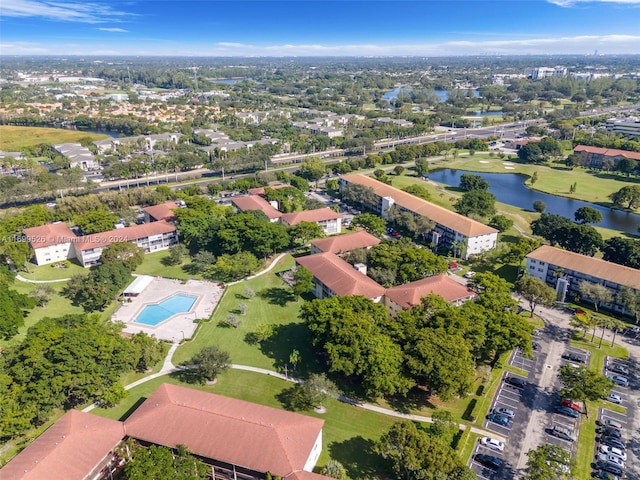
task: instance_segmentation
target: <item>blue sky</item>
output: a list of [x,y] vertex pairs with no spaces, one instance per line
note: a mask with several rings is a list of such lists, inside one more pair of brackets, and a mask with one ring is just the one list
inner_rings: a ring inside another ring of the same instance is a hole
[[640,0],[538,0],[464,1],[460,0],[394,1],[291,0],[287,1],[194,0],[3,0],[0,9],[0,55],[40,54],[63,55],[180,55],[203,56],[340,56],[372,56],[409,55],[431,56],[489,54],[588,54],[597,50],[602,54],[640,53]]

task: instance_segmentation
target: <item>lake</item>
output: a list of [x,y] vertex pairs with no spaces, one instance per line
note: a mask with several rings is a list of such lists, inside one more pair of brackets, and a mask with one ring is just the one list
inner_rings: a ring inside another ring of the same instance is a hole
[[[407,93],[412,91],[412,87],[397,87],[392,90],[388,91],[383,94],[383,98],[389,102],[397,98],[400,93],[403,92]],[[448,99],[450,91],[441,89],[436,89],[432,92],[438,97],[440,102],[444,102]],[[474,97],[479,98],[480,96],[478,89],[474,89]]]
[[498,202],[516,206],[528,210],[533,211],[533,202],[539,200],[544,202],[547,206],[546,212],[563,215],[573,220],[575,211],[581,207],[586,206],[596,209],[602,214],[603,220],[597,226],[608,228],[628,233],[637,234],[640,223],[640,215],[604,207],[591,203],[544,193],[528,188],[524,183],[527,177],[521,174],[505,173],[488,173],[446,169],[429,172],[429,179],[451,186],[459,187],[461,174],[469,173],[480,176],[488,182],[490,186],[489,191],[495,195]]
[[247,81],[254,81],[252,78],[248,77],[246,78],[236,78],[218,79],[210,80],[211,83],[227,84],[232,85],[239,83],[246,80]]

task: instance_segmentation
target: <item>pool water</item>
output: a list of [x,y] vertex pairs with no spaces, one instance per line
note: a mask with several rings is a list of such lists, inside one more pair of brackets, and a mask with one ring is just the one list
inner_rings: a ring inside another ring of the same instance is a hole
[[159,303],[155,304],[146,305],[137,316],[133,323],[143,324],[151,326],[155,326],[176,314],[189,312],[196,301],[198,297],[184,294],[176,294]]

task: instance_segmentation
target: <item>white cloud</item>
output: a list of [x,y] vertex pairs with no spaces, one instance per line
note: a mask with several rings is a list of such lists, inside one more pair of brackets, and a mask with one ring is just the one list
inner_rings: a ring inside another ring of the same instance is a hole
[[2,16],[11,17],[39,17],[51,20],[85,23],[100,23],[117,21],[131,15],[125,12],[115,10],[107,4],[87,2],[81,2],[74,0],[59,1],[43,0],[12,0],[3,2],[2,11]]
[[609,4],[630,5],[640,5],[640,0],[547,0],[547,2],[558,6],[565,7],[571,7],[578,4],[585,3],[605,3]]
[[[640,42],[640,35],[620,35],[585,35],[568,37],[547,37],[480,40],[475,38],[436,43],[386,44],[369,43],[365,44],[283,44],[261,45],[232,42],[222,42],[194,44],[178,43],[174,41],[168,42],[164,39],[149,39],[117,47],[110,43],[86,42],[73,48],[73,53],[79,55],[96,55],[100,52],[119,55],[214,56],[237,57],[276,56],[424,56],[430,57],[476,55],[538,55],[591,54],[596,49],[602,54],[638,54]],[[28,53],[28,49],[42,48],[42,45],[23,46],[16,42],[8,42],[2,50],[5,55]],[[46,51],[41,53],[67,55],[71,51],[67,44],[46,44]]]
[[129,31],[122,28],[114,27],[100,27],[97,29],[101,31],[109,32],[124,33]]

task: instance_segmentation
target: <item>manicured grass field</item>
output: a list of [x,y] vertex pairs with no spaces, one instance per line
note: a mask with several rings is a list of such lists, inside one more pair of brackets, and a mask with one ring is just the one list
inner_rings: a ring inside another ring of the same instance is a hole
[[[301,358],[298,374],[317,369],[315,357],[311,346],[307,327],[297,318],[302,301],[298,302],[289,289],[276,273],[293,267],[293,257],[287,256],[281,260],[275,269],[257,278],[228,287],[223,296],[211,319],[200,325],[193,340],[188,341],[179,347],[174,357],[174,364],[187,360],[205,346],[215,344],[229,351],[233,363],[241,364],[284,371],[285,365],[289,363],[289,357],[294,349],[299,351]],[[273,337],[260,345],[247,343],[246,337],[262,323],[276,325],[276,331]],[[229,314],[235,314],[243,321],[238,328],[227,327],[221,324]],[[238,308],[241,303],[247,305],[246,315],[241,315]],[[248,286],[256,293],[252,298],[247,296],[245,290]]]
[[170,253],[167,249],[163,251],[145,254],[143,263],[136,269],[134,273],[142,275],[160,276],[162,277],[182,280],[191,278],[200,279],[203,277],[198,273],[191,273],[187,271],[189,263],[191,263],[189,258],[185,257],[185,261],[183,265],[172,266],[163,264],[164,259],[168,258]]
[[[610,341],[603,339],[601,348],[597,348],[600,342],[600,329],[598,328],[593,342],[591,342],[591,331],[587,332],[586,337],[582,338],[582,332],[573,331],[570,343],[573,347],[591,351],[591,359],[589,367],[599,372],[602,372],[605,360],[605,356],[609,356],[624,359],[628,359],[628,351],[623,347],[617,344],[612,347]],[[618,339],[621,337],[618,334]]]
[[54,264],[45,265],[41,266],[29,265],[29,272],[20,271],[20,275],[26,279],[39,281],[48,280],[57,280],[66,279],[78,274],[87,275],[90,270],[79,265],[79,264],[72,261],[64,262],[65,268],[59,268],[54,266]]
[[[311,410],[299,413],[324,419],[325,423],[323,430],[323,450],[318,463],[319,468],[332,458],[341,462],[347,470],[351,479],[379,479],[388,478],[384,472],[385,462],[372,451],[374,442],[398,419],[366,410],[330,399],[324,403],[327,409],[326,414],[317,414]],[[213,386],[191,385],[183,385],[205,391],[277,408],[285,408],[287,393],[294,384],[277,378],[245,371],[229,370],[219,376],[217,383]],[[93,413],[103,416],[116,419],[126,418],[133,410],[161,384],[165,382],[180,384],[178,380],[170,376],[163,376],[134,388],[119,406],[109,409],[95,409]]]
[[0,126],[0,150],[5,151],[20,151],[22,148],[42,144],[53,144],[78,142],[80,139],[89,137],[95,140],[108,139],[107,135],[96,134],[80,131],[51,128],[33,127],[7,126]]
[[[37,306],[31,310],[25,319],[25,325],[19,329],[19,333],[10,340],[0,340],[0,347],[16,344],[23,340],[29,327],[34,326],[37,322],[46,317],[55,317],[62,316],[67,314],[82,313],[83,309],[77,306],[73,306],[70,301],[60,294],[67,282],[62,283],[57,283],[49,284],[56,292],[44,308]],[[38,285],[17,281],[9,288],[24,294],[28,294],[35,289]]]

